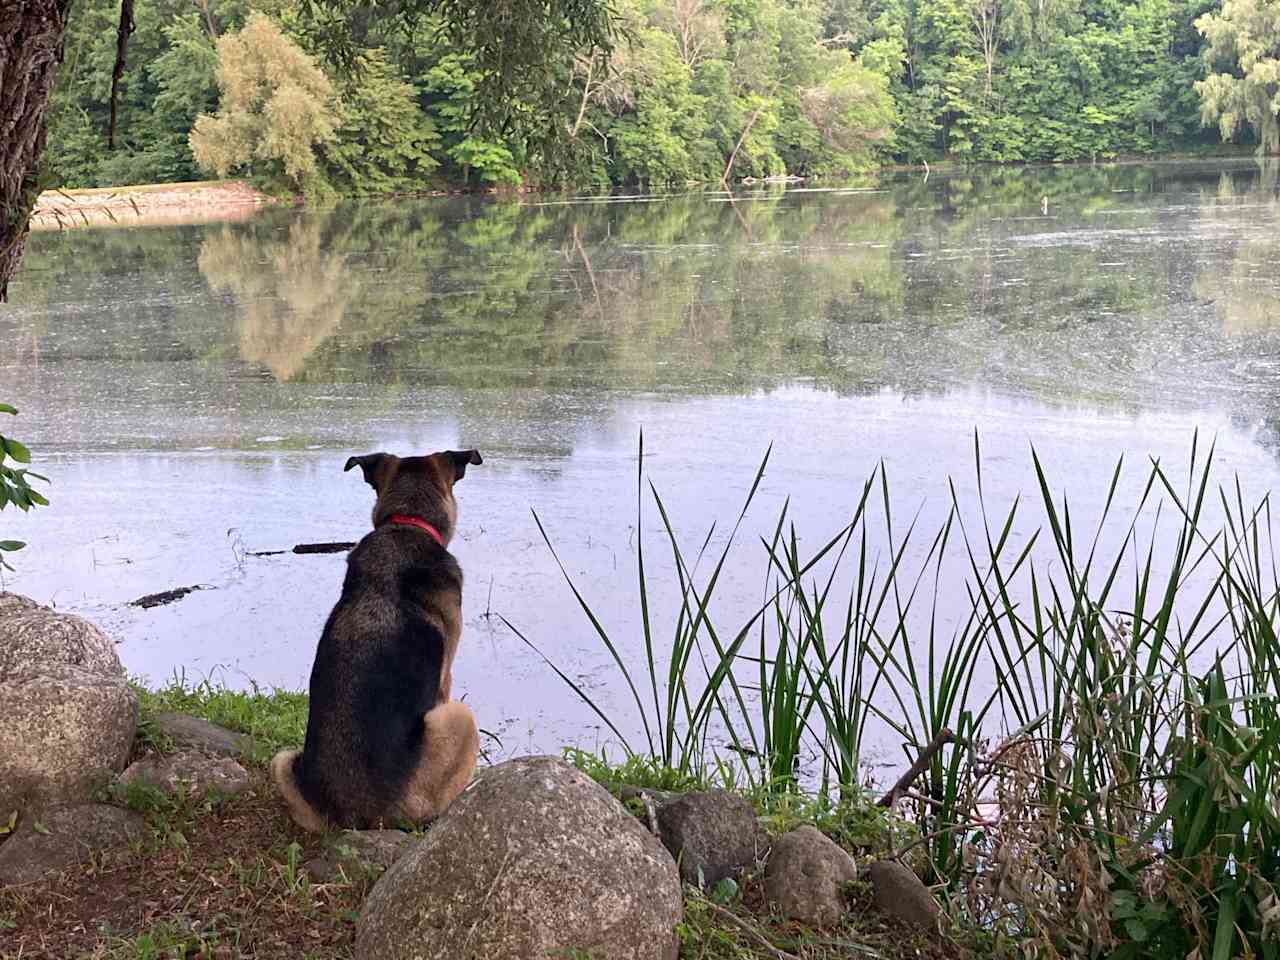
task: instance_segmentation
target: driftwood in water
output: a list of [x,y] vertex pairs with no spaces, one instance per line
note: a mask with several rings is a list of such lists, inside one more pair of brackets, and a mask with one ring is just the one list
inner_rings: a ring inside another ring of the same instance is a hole
[[[322,542],[320,543],[307,543],[295,545],[291,551],[282,550],[250,551],[248,556],[261,557],[279,555],[289,552],[297,554],[321,554],[336,553],[348,551],[355,546],[355,542]],[[195,586],[182,587],[143,596],[130,602],[129,605],[144,608],[150,608],[174,602],[197,590],[208,589],[205,585],[194,585]]]
[[324,542],[320,543],[307,543],[295,545],[291,550],[276,550],[250,551],[248,556],[262,557],[282,555],[291,552],[295,554],[321,554],[336,553],[348,551],[355,546],[355,542]]
[[293,547],[292,552],[296,554],[306,554],[335,553],[349,551],[355,546],[355,542],[329,542],[327,543],[320,543],[298,544]]
[[150,608],[174,602],[197,590],[206,589],[200,585],[182,587],[143,596],[130,602],[129,605],[144,608]]

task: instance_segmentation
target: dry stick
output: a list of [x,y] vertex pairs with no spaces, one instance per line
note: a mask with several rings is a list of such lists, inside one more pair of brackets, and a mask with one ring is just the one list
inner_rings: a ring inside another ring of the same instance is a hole
[[943,728],[924,750],[919,757],[884,796],[879,800],[878,805],[885,807],[890,807],[911,787],[914,782],[930,763],[934,755],[945,745],[955,741],[954,733],[949,728]]
[[717,915],[726,918],[752,937],[761,945],[777,960],[799,960],[799,958],[776,947],[756,928],[729,910],[709,900],[703,900]]
[[595,63],[595,50],[591,49],[588,62],[582,97],[576,119],[569,131],[571,139],[576,139],[583,122],[591,91],[591,81]]
[[759,107],[753,113],[749,119],[729,158],[727,165],[721,178],[722,185],[728,187],[728,178],[730,174],[738,153],[750,130],[763,111],[764,107]]
[[922,836],[891,852],[885,859],[899,861],[909,852],[915,848],[943,836],[975,828],[984,828],[988,829],[996,825],[991,820],[975,818],[967,820],[963,823],[948,826]]

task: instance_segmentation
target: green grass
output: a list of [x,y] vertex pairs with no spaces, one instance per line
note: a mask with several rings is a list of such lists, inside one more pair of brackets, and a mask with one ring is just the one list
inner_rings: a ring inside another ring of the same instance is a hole
[[304,741],[309,701],[306,693],[278,690],[264,690],[255,684],[247,691],[232,690],[205,680],[190,684],[182,677],[174,677],[163,687],[153,690],[136,681],[132,684],[139,698],[141,715],[140,732],[144,742],[151,742],[163,748],[168,746],[149,721],[158,713],[169,711],[193,715],[254,738],[254,745],[248,760],[263,764],[279,749],[298,746]]

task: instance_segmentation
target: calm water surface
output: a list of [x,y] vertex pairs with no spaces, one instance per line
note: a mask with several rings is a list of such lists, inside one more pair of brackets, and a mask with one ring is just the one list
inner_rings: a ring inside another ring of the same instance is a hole
[[[613,633],[640,656],[634,544],[643,535],[655,578],[669,583],[670,559],[651,500],[636,530],[636,447],[643,429],[647,469],[691,555],[715,520],[720,544],[770,443],[772,459],[717,605],[722,620],[740,622],[760,603],[766,566],[757,536],[768,532],[785,498],[803,541],[814,547],[847,521],[866,477],[883,459],[899,515],[935,527],[947,517],[950,477],[966,510],[976,505],[973,431],[981,432],[986,500],[997,513],[1036,490],[1028,449],[1034,443],[1082,527],[1097,521],[1117,457],[1129,457],[1123,488],[1136,503],[1148,454],[1183,472],[1194,431],[1216,438],[1217,474],[1259,496],[1280,481],[1280,208],[1275,173],[1242,164],[1017,171],[892,179],[861,188],[515,202],[480,200],[365,203],[324,210],[271,210],[239,223],[36,233],[10,306],[0,309],[0,398],[23,409],[14,431],[35,449],[53,506],[27,517],[3,513],[3,534],[30,541],[6,586],[100,621],[116,634],[127,667],[154,680],[211,677],[233,685],[304,686],[317,636],[342,583],[342,556],[246,556],[307,541],[357,539],[366,531],[372,494],[341,466],[349,454],[477,446],[486,458],[458,488],[461,516],[456,552],[466,572],[465,634],[454,681],[507,753],[606,740],[595,719],[496,615],[509,619],[607,706],[625,712],[626,698],[537,530],[536,511],[569,571]],[[126,605],[140,595],[196,583],[208,589],[150,611]],[[951,625],[965,610],[960,568],[942,590],[940,621]],[[651,584],[663,624],[675,608],[671,588]],[[1013,539],[1029,537],[1037,519],[1029,513]],[[1116,544],[1132,514],[1117,510]]]

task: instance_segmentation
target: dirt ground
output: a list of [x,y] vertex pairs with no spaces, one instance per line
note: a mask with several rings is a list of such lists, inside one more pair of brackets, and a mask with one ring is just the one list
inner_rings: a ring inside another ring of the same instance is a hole
[[308,883],[301,864],[322,851],[322,839],[304,834],[291,824],[261,771],[249,793],[209,808],[194,801],[149,812],[149,835],[133,846],[100,855],[60,878],[0,889],[0,955],[4,960],[94,958],[194,957],[203,958],[340,958],[350,955],[355,920],[367,884],[358,881],[329,884]]

